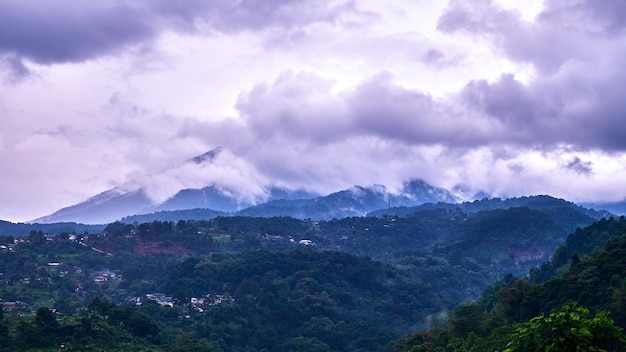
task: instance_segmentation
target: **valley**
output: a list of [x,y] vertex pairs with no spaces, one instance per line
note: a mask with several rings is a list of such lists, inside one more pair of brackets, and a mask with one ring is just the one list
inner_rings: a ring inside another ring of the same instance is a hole
[[[603,222],[608,213],[588,209],[547,195],[507,199],[486,199],[464,203],[428,203],[411,207],[394,207],[372,212],[369,216],[322,220],[300,219],[289,217],[212,216],[206,220],[151,221],[130,223],[118,221],[99,228],[76,225],[79,231],[52,225],[8,224],[3,228],[0,297],[7,305],[5,317],[6,336],[13,345],[21,342],[19,324],[27,324],[29,315],[38,316],[43,308],[53,311],[57,320],[72,327],[101,309],[121,310],[142,317],[154,332],[143,334],[118,328],[113,334],[126,334],[134,343],[158,350],[172,350],[170,343],[209,347],[217,351],[292,350],[298,346],[314,346],[321,351],[392,350],[399,339],[413,332],[444,326],[457,307],[483,301],[490,286],[506,277],[525,277],[542,282],[567,269],[567,257],[572,245],[588,226]],[[588,255],[616,234],[601,237],[581,255]],[[175,214],[216,214],[209,210],[198,209]],[[52,234],[36,229],[38,225],[61,230]],[[611,233],[621,233],[625,227],[621,219]],[[32,228],[27,236],[11,235],[11,231],[22,231]],[[176,340],[180,333],[190,337],[184,343]],[[107,325],[115,322],[105,319],[90,322]],[[63,338],[76,343],[75,334]],[[91,342],[95,347],[103,342],[95,338]],[[10,302],[20,302],[19,306],[9,307]]]

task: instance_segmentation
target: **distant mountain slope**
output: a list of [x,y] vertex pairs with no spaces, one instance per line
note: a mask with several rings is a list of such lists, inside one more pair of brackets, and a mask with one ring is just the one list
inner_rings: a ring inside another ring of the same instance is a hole
[[[235,212],[255,205],[249,201],[241,200],[229,194],[215,185],[198,189],[186,189],[182,190],[164,202],[154,207],[155,211],[164,211],[181,210],[201,208],[224,212]],[[290,190],[282,188],[272,187],[267,191],[269,201],[279,200],[285,201],[316,197],[318,195],[302,190]]]
[[448,211],[460,211],[470,214],[488,210],[501,209],[507,209],[513,207],[527,207],[531,209],[542,210],[561,213],[564,223],[570,223],[565,215],[582,213],[592,218],[598,219],[614,215],[607,211],[590,209],[580,206],[568,201],[545,195],[539,195],[537,196],[517,197],[504,199],[498,198],[475,200],[471,202],[465,202],[457,204],[453,204],[440,202],[436,203],[428,203],[415,206],[404,206],[394,207],[390,209],[382,209],[368,213],[368,216],[383,216],[391,214],[399,216],[409,216],[419,212],[436,209],[444,209]]
[[434,187],[421,180],[413,180],[405,183],[402,190],[397,194],[389,193],[385,187],[380,185],[369,187],[356,186],[349,189],[310,199],[288,200],[276,200],[261,204],[239,211],[237,215],[266,217],[277,216],[289,216],[302,219],[328,220],[356,216],[364,216],[369,212],[379,209],[386,209],[392,204],[410,206],[430,202],[456,202],[454,196],[445,189]]
[[190,209],[202,208],[225,212],[232,212],[253,205],[249,203],[242,203],[235,198],[226,194],[214,185],[198,189],[185,189],[178,192],[173,196],[162,203],[154,207],[156,211],[166,211]]
[[[353,186],[352,188],[321,196],[302,190],[293,190],[277,187],[271,187],[266,190],[266,201],[256,205],[230,193],[216,185],[212,185],[199,189],[183,189],[160,204],[154,203],[146,194],[145,189],[137,185],[132,189],[127,185],[109,190],[76,205],[62,209],[50,215],[34,220],[34,222],[47,223],[70,221],[85,223],[109,223],[124,218],[124,221],[143,221],[147,219],[166,221],[172,221],[192,219],[205,220],[220,215],[233,215],[263,217],[286,216],[302,219],[324,220],[356,216],[364,216],[369,212],[379,209],[387,209],[391,203],[398,206],[412,206],[429,202],[447,202],[456,203],[455,197],[445,189],[434,187],[421,180],[413,180],[405,183],[401,191],[395,194],[390,192],[383,186],[378,185],[370,187]],[[205,162],[215,157],[211,154],[199,157],[189,162]]]
[[626,200],[619,202],[611,202],[589,203],[582,203],[581,205],[588,208],[597,209],[601,209],[606,210],[618,215],[626,215]]
[[234,212],[266,200],[285,199],[311,198],[319,195],[300,190],[293,190],[276,187],[269,187],[264,195],[255,197],[244,194],[237,194],[213,181],[207,181],[206,186],[199,188],[185,188],[174,190],[171,196],[163,201],[156,201],[149,196],[149,187],[156,187],[157,191],[164,180],[175,180],[174,184],[184,185],[186,175],[192,173],[210,175],[212,166],[223,152],[220,147],[190,159],[179,165],[174,166],[154,175],[148,176],[142,181],[132,181],[98,194],[82,202],[59,210],[49,215],[30,221],[38,223],[75,222],[94,224],[106,224],[128,216],[158,212],[184,210],[202,208],[225,212]]
[[40,223],[75,222],[89,224],[107,224],[128,215],[136,214],[140,210],[150,206],[154,203],[146,194],[142,188],[128,190],[123,187],[117,187],[99,194],[85,201],[72,206],[61,209],[50,215],[39,218],[32,221],[34,223]]

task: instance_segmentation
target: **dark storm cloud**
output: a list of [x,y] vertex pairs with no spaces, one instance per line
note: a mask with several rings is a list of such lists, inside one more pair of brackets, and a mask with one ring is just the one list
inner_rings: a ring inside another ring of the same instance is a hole
[[[243,118],[244,125],[237,125],[248,133],[232,132],[236,135],[249,136],[259,140],[282,138],[311,142],[319,145],[333,143],[351,138],[374,137],[414,145],[442,144],[454,146],[473,146],[491,142],[493,138],[500,140],[498,134],[491,133],[496,126],[489,125],[485,119],[461,112],[437,101],[427,94],[396,85],[389,73],[383,72],[363,82],[351,90],[336,94],[333,90],[334,82],[323,79],[311,73],[287,73],[282,74],[274,83],[258,85],[248,93],[241,96],[237,106]],[[223,122],[220,131],[231,131],[234,126],[229,122]]]
[[534,96],[527,87],[515,80],[511,74],[504,74],[494,84],[483,80],[469,82],[461,92],[461,101],[468,105],[470,110],[483,112],[501,123],[507,132],[506,138],[511,142],[524,143],[533,143],[534,141],[545,140],[545,134],[551,135],[541,120],[551,114],[543,110],[547,107],[536,101]]
[[168,1],[100,2],[86,2],[70,0],[57,0],[45,3],[34,1],[4,1],[0,2],[0,53],[14,54],[14,58],[27,58],[42,64],[65,62],[78,62],[104,55],[113,54],[133,44],[145,43],[158,35],[161,31],[169,29],[191,32],[196,31],[200,25],[219,31],[257,30],[272,26],[287,27],[317,22],[334,22],[343,11],[356,11],[352,2],[332,7],[322,1],[312,0],[247,0],[238,2],[219,0],[210,2],[206,1],[174,2]]
[[137,9],[120,4],[106,5],[86,5],[72,1],[55,1],[51,3],[45,3],[29,1],[0,1],[0,52],[11,53],[45,64],[60,62],[71,62],[80,61],[101,55],[111,53],[128,44],[152,37],[154,32],[149,23],[150,19]]
[[[502,124],[505,139],[511,142],[533,146],[551,147],[560,144],[572,145],[579,149],[592,149],[597,148],[612,151],[626,150],[626,127],[623,123],[626,104],[619,96],[619,92],[626,87],[622,82],[626,77],[622,74],[616,74],[612,79],[593,81],[578,72],[579,77],[569,76],[565,79],[542,80],[526,85],[516,81],[512,75],[506,74],[501,76],[499,80],[492,83],[484,81],[472,81],[462,90],[459,97],[470,110],[488,115]],[[584,66],[579,70],[584,71],[592,68]]]
[[[577,149],[626,150],[626,126],[622,123],[626,104],[619,93],[626,90],[624,75],[612,76],[617,81],[602,79],[591,81],[585,73],[590,68],[584,65],[561,77],[541,80],[530,84],[523,84],[510,74],[504,74],[494,82],[482,80],[469,82],[459,93],[444,101],[419,91],[402,87],[393,82],[393,77],[385,72],[374,76],[350,90],[338,93],[333,91],[334,82],[311,73],[283,73],[276,81],[259,85],[240,97],[237,107],[243,118],[241,123],[224,122],[218,129],[223,138],[230,139],[234,136],[245,136],[257,142],[273,139],[294,140],[322,145],[359,137],[372,137],[414,145],[443,145],[453,147],[476,147],[503,143],[534,148],[553,148],[559,145],[569,145]],[[250,146],[255,143],[238,138],[238,141]],[[222,131],[232,131],[232,136],[225,136]]]
[[531,146],[550,147],[560,144],[570,145],[580,149],[603,149],[611,151],[626,151],[626,127],[623,122],[626,103],[620,94],[626,86],[625,62],[619,58],[625,55],[623,23],[619,20],[626,15],[624,1],[579,1],[575,2],[559,1],[548,1],[544,11],[535,22],[523,21],[515,11],[501,9],[490,0],[469,1],[452,1],[448,9],[439,19],[438,28],[445,33],[461,32],[486,38],[492,42],[495,48],[514,61],[532,64],[536,70],[536,77],[523,84],[511,74],[503,74],[498,80],[490,82],[483,80],[469,82],[459,95],[460,99],[469,110],[486,115],[502,123],[503,131],[511,141]]

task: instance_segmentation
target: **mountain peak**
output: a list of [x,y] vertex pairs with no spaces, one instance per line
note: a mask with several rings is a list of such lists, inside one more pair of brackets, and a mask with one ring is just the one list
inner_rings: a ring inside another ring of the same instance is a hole
[[221,153],[222,149],[221,147],[217,147],[213,149],[193,158],[188,160],[188,162],[196,164],[201,164],[207,162],[211,162]]

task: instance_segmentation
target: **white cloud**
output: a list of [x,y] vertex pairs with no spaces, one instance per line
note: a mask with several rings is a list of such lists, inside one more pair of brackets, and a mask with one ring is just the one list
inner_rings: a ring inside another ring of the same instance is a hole
[[[210,8],[198,0],[184,6],[164,1],[77,5],[71,0],[55,0],[51,18],[43,5],[31,1],[0,5],[15,15],[0,24],[11,37],[0,34],[0,127],[0,219],[27,220],[77,202],[129,180],[145,181],[153,198],[163,199],[180,188],[215,182],[242,196],[259,197],[268,184],[328,192],[358,184],[382,183],[396,189],[406,178],[419,177],[441,187],[463,186],[466,192],[487,191],[499,196],[548,193],[576,200],[620,199],[626,195],[622,190],[626,127],[622,122],[625,42],[616,2],[579,1],[575,7],[559,0],[519,2],[496,0],[436,2],[325,1],[217,2]],[[183,161],[217,146],[225,147],[223,155],[211,167],[179,167]]]

